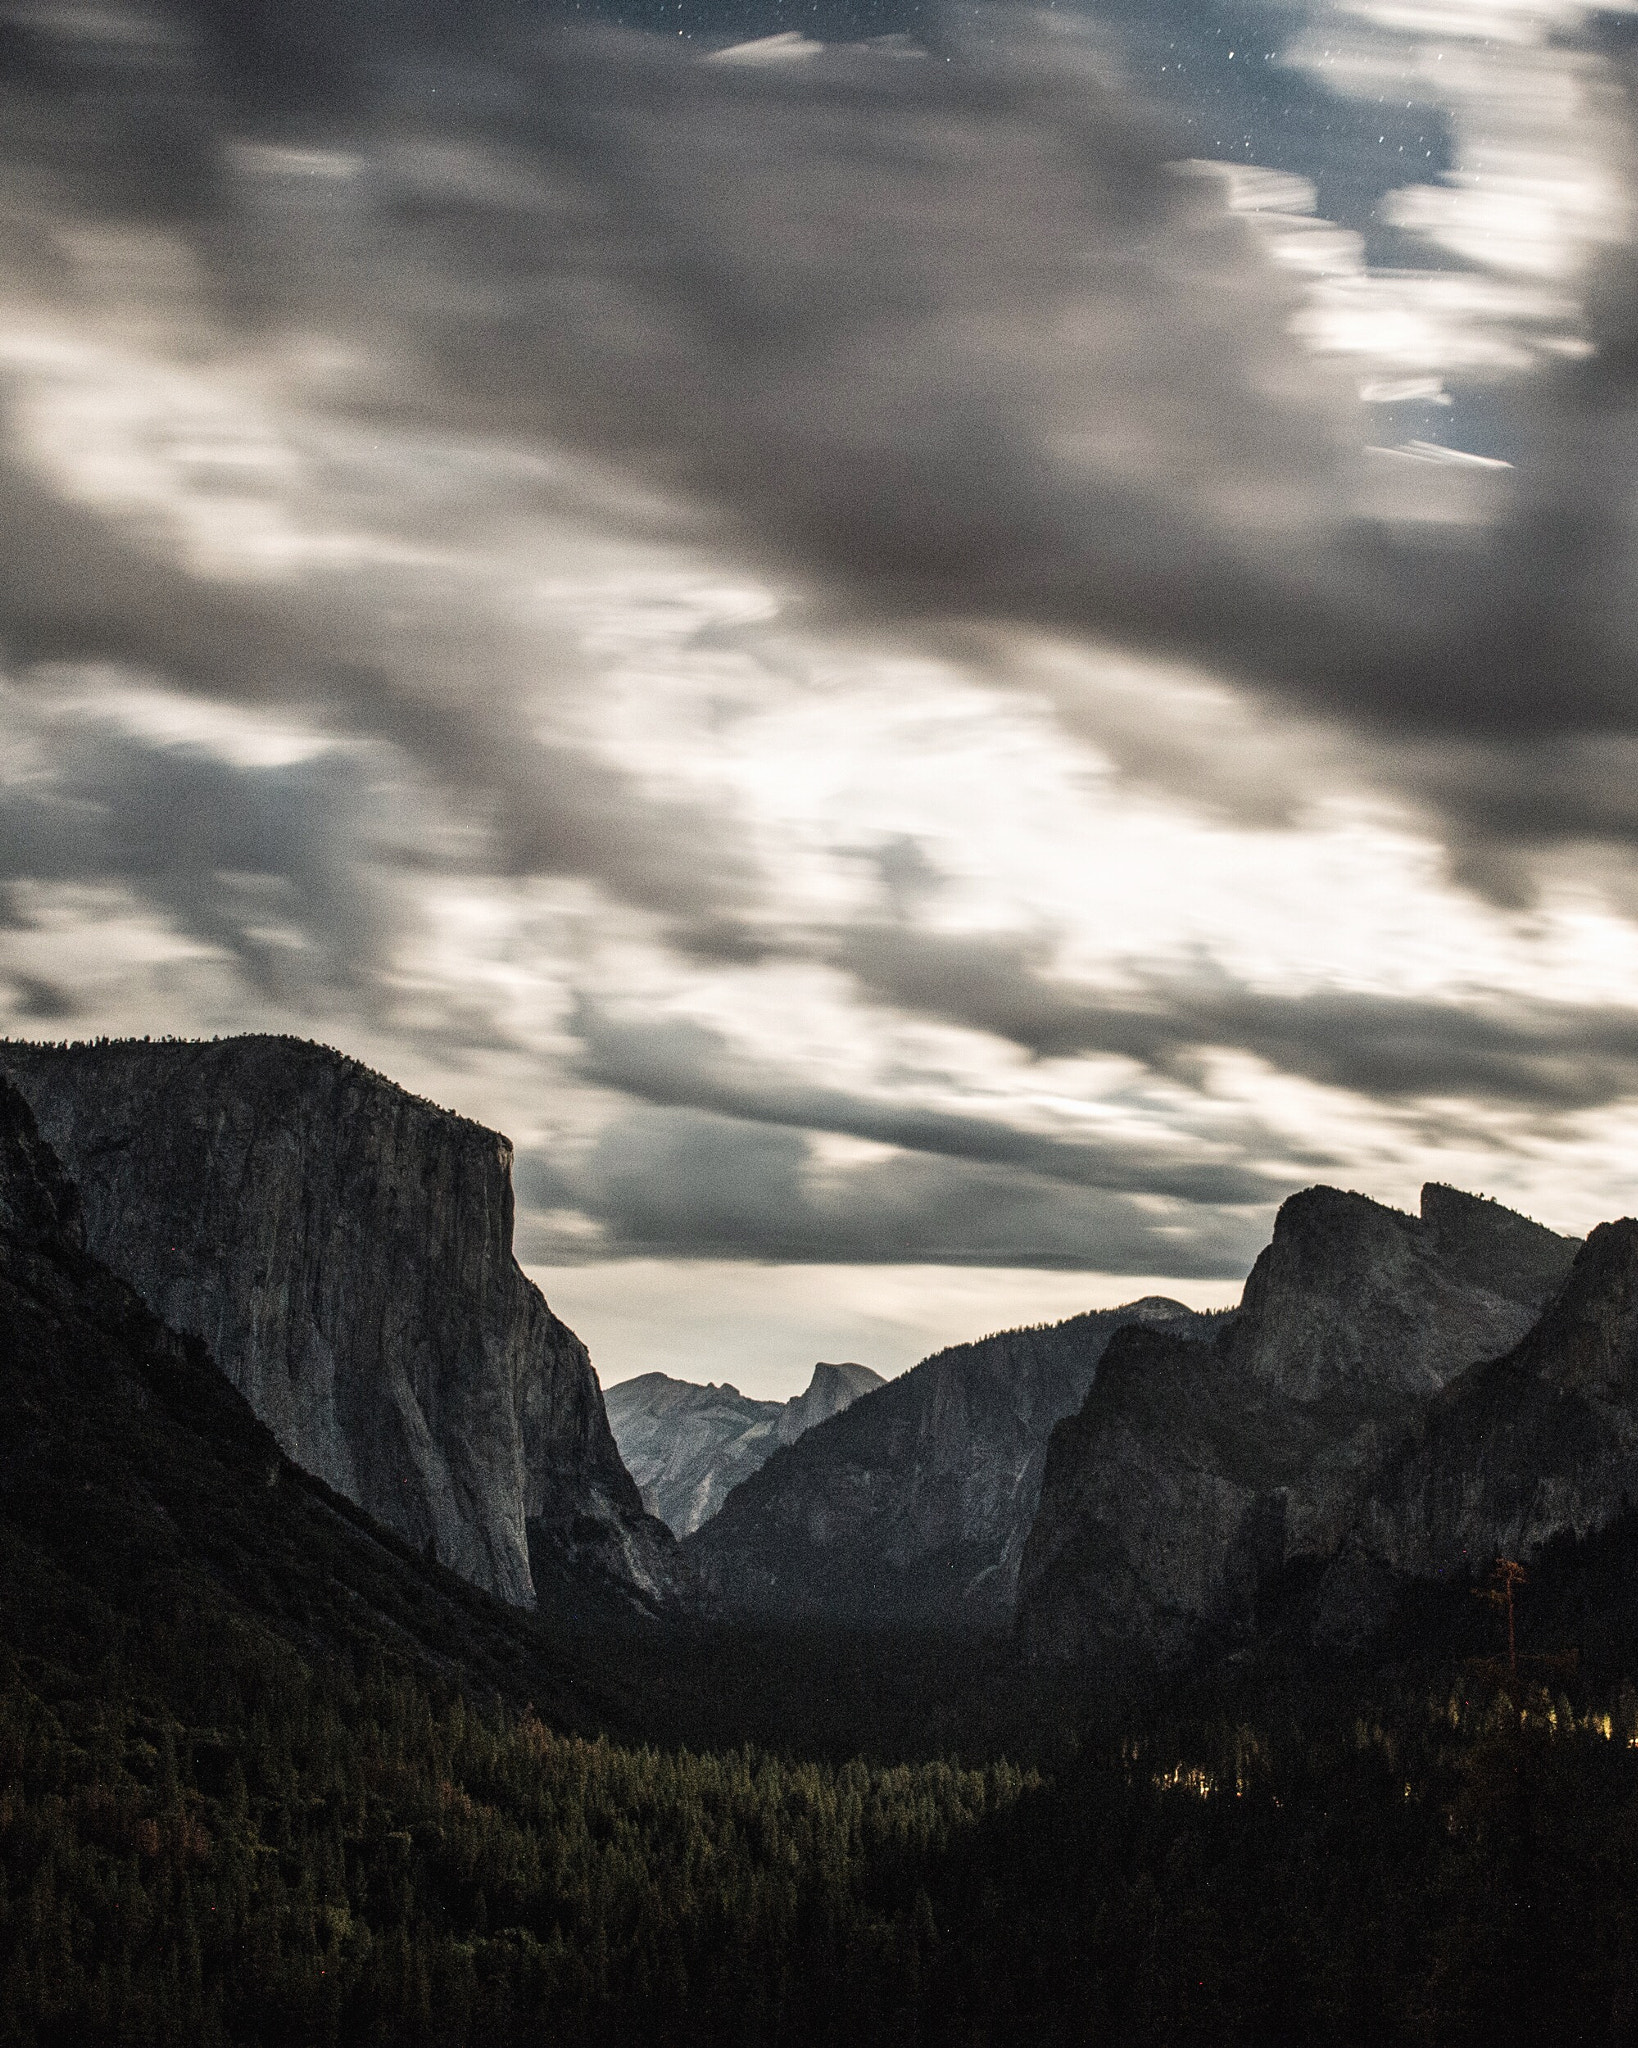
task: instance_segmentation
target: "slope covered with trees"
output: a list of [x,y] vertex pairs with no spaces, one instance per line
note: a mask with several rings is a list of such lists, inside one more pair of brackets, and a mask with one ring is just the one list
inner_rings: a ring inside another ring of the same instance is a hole
[[511,2043],[808,2044],[1336,2043],[1342,2048],[1625,2042],[1638,2016],[1638,1518],[1544,1548],[1517,1589],[1518,1670],[1507,1668],[1497,1615],[1461,1584],[1413,1586],[1369,1665],[1313,1650],[1311,1577],[1289,1576],[1254,1653],[1119,1707],[963,1638],[825,1634],[639,1628],[628,1608],[524,1614],[476,1591],[295,1470],[197,1346],[170,1333],[78,1243],[75,1196],[17,1104],[0,1093],[0,2048],[511,2047]]
[[[378,1658],[314,1668],[264,1633],[228,1624],[125,1637],[67,1660],[8,1648],[0,1667],[0,2042],[33,2043],[701,2043],[1122,2043],[1594,2044],[1628,2039],[1638,1987],[1638,1693],[1601,1673],[1526,1667],[1515,1685],[1480,1659],[1300,1678],[1272,1667],[1115,1720],[1067,1725],[1051,1766],[819,1763],[742,1747],[703,1753],[562,1733],[536,1715]],[[1636,1544],[1630,1529],[1601,1565],[1630,1585]],[[1426,1618],[1449,1643],[1467,1616]],[[1494,1624],[1474,1606],[1475,1641]]]

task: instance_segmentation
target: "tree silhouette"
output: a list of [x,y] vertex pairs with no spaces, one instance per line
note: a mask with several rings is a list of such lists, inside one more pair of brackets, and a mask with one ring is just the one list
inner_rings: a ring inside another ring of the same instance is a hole
[[1477,1590],[1478,1595],[1505,1612],[1509,1679],[1517,1681],[1518,1663],[1516,1644],[1514,1600],[1515,1589],[1526,1581],[1527,1573],[1522,1563],[1505,1557],[1497,1559],[1493,1567],[1491,1585]]

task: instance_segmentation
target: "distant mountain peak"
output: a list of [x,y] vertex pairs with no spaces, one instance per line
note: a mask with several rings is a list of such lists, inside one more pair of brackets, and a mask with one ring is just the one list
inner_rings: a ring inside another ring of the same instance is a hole
[[882,1376],[863,1364],[822,1362],[816,1364],[806,1389],[783,1403],[750,1399],[729,1383],[693,1383],[654,1372],[618,1384],[605,1391],[606,1407],[621,1455],[640,1487],[646,1506],[679,1535],[693,1534],[719,1510],[733,1488],[756,1471],[775,1450],[788,1445],[884,1383]]

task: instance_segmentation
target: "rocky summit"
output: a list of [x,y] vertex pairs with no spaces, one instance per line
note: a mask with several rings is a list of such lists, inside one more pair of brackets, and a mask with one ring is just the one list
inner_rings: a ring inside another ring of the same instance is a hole
[[1083,1658],[1113,1669],[1175,1662],[1215,1635],[1236,1638],[1256,1626],[1261,1592],[1292,1562],[1336,1557],[1376,1483],[1413,1438],[1430,1403],[1478,1363],[1513,1349],[1567,1278],[1579,1245],[1493,1203],[1430,1185],[1414,1218],[1357,1195],[1316,1187],[1286,1201],[1232,1323],[1206,1343],[1166,1329],[1129,1329],[1113,1343],[1080,1411],[1055,1430],[1020,1577],[1018,1631],[1034,1655]]
[[280,1037],[246,1037],[205,1044],[124,1042],[58,1047],[5,1043],[0,1059],[77,1190],[84,1245],[172,1329],[198,1337],[292,1462],[465,1578],[515,1604],[531,1604],[542,1575],[597,1581],[651,1606],[669,1598],[677,1565],[671,1534],[647,1514],[617,1452],[585,1346],[559,1321],[513,1260],[510,1144],[496,1133],[423,1102],[335,1051]]
[[1203,1334],[1221,1321],[1153,1297],[1053,1325],[1012,1331],[938,1353],[776,1452],[684,1546],[711,1606],[721,1613],[882,1626],[1003,1625],[1010,1615],[1018,1565],[1036,1506],[1050,1431],[1080,1403],[1113,1336],[1132,1323]]
[[885,1382],[879,1374],[861,1364],[819,1362],[805,1391],[784,1402],[754,1400],[727,1384],[694,1384],[653,1371],[608,1388],[605,1397],[610,1424],[623,1460],[639,1486],[645,1506],[680,1536],[692,1534],[716,1513],[734,1487],[759,1468],[773,1452]]
[[1318,1625],[1322,1635],[1344,1643],[1361,1639],[1390,1607],[1396,1579],[1462,1579],[1500,1556],[1525,1559],[1558,1537],[1585,1538],[1609,1525],[1638,1499],[1638,1222],[1626,1219],[1601,1225],[1590,1235],[1560,1293],[1515,1349],[1458,1377],[1429,1405],[1416,1430],[1372,1488],[1320,1593]]

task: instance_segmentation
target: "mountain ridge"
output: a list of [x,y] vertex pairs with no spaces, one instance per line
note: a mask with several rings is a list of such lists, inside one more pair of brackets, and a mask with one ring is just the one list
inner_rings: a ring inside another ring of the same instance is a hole
[[1037,1514],[1021,1564],[1017,1630],[1029,1655],[1109,1664],[1175,1665],[1215,1632],[1232,1640],[1256,1629],[1261,1592],[1295,1560],[1336,1557],[1376,1479],[1416,1431],[1427,1405],[1466,1371],[1523,1340],[1572,1266],[1579,1245],[1494,1204],[1430,1183],[1416,1217],[1340,1189],[1310,1188],[1282,1204],[1270,1243],[1252,1269],[1236,1321],[1211,1344],[1188,1343],[1165,1331],[1125,1332],[1115,1341],[1080,1410],[1053,1431]]
[[1057,1324],[1030,1326],[939,1351],[775,1453],[683,1547],[711,1610],[726,1615],[820,1619],[852,1625],[1000,1627],[1008,1616],[1017,1567],[1034,1509],[1051,1425],[1077,1405],[1116,1329],[1142,1317],[1205,1329],[1217,1323],[1163,1297],[1149,1297],[1119,1309],[1092,1311]]
[[680,1537],[692,1534],[716,1513],[733,1488],[757,1469],[776,1448],[795,1441],[804,1431],[885,1382],[865,1365],[820,1361],[805,1391],[783,1402],[755,1400],[730,1385],[681,1381],[658,1371],[639,1375],[605,1390],[605,1404],[617,1446],[640,1489],[645,1506]]
[[1601,1224],[1588,1236],[1562,1289],[1515,1348],[1466,1371],[1443,1390],[1367,1499],[1319,1594],[1316,1628],[1323,1637],[1342,1642],[1363,1640],[1392,1607],[1396,1586],[1408,1581],[1457,1579],[1496,1555],[1528,1559],[1558,1539],[1586,1540],[1629,1512],[1638,1494],[1638,1222],[1627,1218]]

